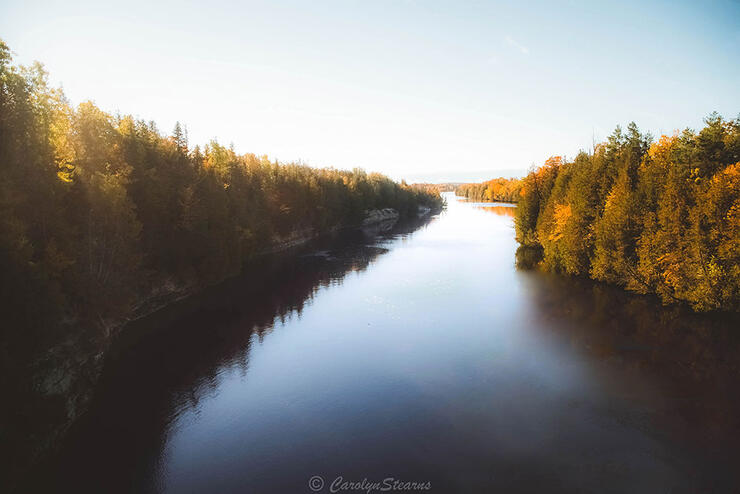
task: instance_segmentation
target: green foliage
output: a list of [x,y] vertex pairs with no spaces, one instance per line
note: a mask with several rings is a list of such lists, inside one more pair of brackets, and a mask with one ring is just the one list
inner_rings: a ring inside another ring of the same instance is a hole
[[642,293],[655,293],[666,303],[684,300],[696,310],[740,310],[740,119],[725,121],[715,113],[705,119],[706,125],[698,134],[688,130],[670,137],[662,136],[656,143],[631,123],[626,133],[619,128],[591,154],[582,153],[571,163],[553,159],[524,178],[516,219],[517,240],[524,246],[542,248],[541,266],[548,270],[586,276]]
[[195,285],[213,283],[239,272],[246,260],[295,235],[309,235],[339,227],[360,224],[368,208],[396,208],[401,215],[415,214],[420,206],[439,207],[442,201],[437,192],[399,184],[381,175],[352,170],[317,169],[293,163],[282,164],[250,154],[241,155],[213,140],[206,147],[189,149],[186,131],[178,122],[172,136],[163,136],[153,125],[129,116],[113,117],[88,102],[71,109],[60,90],[49,88],[41,65],[28,68],[13,66],[8,47],[0,40],[0,268],[3,274],[0,286],[4,321],[0,344],[3,361],[8,364],[11,355],[25,355],[67,337],[59,332],[62,320],[72,323],[66,326],[107,328],[110,322],[125,320],[137,303],[141,303],[152,289],[170,279]]

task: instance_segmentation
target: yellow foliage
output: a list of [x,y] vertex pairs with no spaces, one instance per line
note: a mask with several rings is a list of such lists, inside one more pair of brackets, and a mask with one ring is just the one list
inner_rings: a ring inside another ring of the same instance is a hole
[[670,153],[678,139],[677,133],[671,136],[662,135],[659,140],[651,145],[648,150],[648,155],[652,160],[668,159]]
[[49,140],[54,152],[54,156],[57,167],[57,177],[61,180],[68,183],[72,181],[75,167],[74,162],[76,156],[75,149],[70,139],[71,125],[71,110],[64,102],[60,102],[52,113],[49,129]]
[[557,204],[554,212],[555,226],[548,238],[553,241],[559,240],[563,235],[564,230],[568,222],[572,215],[572,210],[570,204]]
[[551,168],[555,167],[559,167],[563,165],[563,157],[561,156],[552,156],[546,160],[543,167],[547,167]]

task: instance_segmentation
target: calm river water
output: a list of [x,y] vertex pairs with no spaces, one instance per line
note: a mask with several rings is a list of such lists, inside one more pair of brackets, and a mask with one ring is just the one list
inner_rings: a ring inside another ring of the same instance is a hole
[[138,331],[157,333],[121,350],[109,364],[89,417],[76,431],[43,481],[66,492],[297,492],[330,492],[344,481],[374,483],[388,478],[430,486],[430,492],[734,492],[740,484],[739,326],[727,316],[696,316],[681,308],[664,308],[651,298],[631,296],[606,286],[516,269],[512,207],[465,203],[448,194],[448,210],[420,224],[402,225],[378,236],[357,232],[317,243],[296,259],[264,262],[260,269],[144,321]]

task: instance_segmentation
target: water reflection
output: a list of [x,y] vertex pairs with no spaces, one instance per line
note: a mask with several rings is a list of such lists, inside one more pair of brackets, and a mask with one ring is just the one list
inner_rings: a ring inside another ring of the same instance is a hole
[[[740,480],[735,467],[740,436],[740,396],[737,392],[740,375],[740,317],[730,314],[697,314],[682,306],[663,307],[656,298],[630,294],[616,288],[584,280],[572,279],[535,272],[523,272],[531,305],[532,328],[538,339],[550,341],[567,348],[573,362],[582,360],[602,397],[599,407],[629,429],[642,431],[654,445],[645,445],[645,451],[653,451],[666,459],[664,468],[669,466],[676,470],[664,474],[654,489],[675,492],[731,492]],[[639,455],[638,438],[633,438],[629,445],[633,454]]]
[[388,239],[405,239],[435,220],[435,215],[325,237],[314,242],[295,255],[285,256],[280,254],[263,258],[242,276],[225,282],[196,297],[164,309],[129,328],[106,366],[94,403],[85,420],[77,426],[59,455],[40,468],[43,474],[32,481],[31,490],[48,491],[54,486],[64,485],[79,492],[101,492],[158,491],[162,489],[157,474],[166,458],[167,434],[183,413],[198,413],[201,401],[216,398],[225,376],[246,376],[253,344],[264,341],[277,325],[284,326],[294,319],[300,319],[305,308],[311,305],[317,293],[329,287],[339,287],[348,274],[363,272],[381,255],[389,251],[381,245]]
[[498,202],[482,202],[470,200],[462,197],[456,196],[451,193],[447,193],[446,196],[449,203],[453,202],[457,204],[464,204],[477,209],[503,216],[514,217],[516,209],[516,204],[512,203]]
[[249,276],[220,287],[198,300],[151,318],[141,333],[160,328],[155,337],[127,345],[110,365],[95,408],[56,466],[66,488],[94,492],[306,492],[310,476],[430,481],[434,492],[730,492],[739,479],[732,462],[738,450],[738,321],[725,315],[697,315],[589,282],[548,276],[514,268],[515,244],[511,215],[460,202],[448,194],[448,211],[419,230],[393,230],[375,238],[358,232],[351,238],[315,246],[294,259],[267,262]]
[[495,214],[503,216],[514,217],[515,213],[515,206],[511,205],[486,205],[482,206],[475,206],[478,208],[485,211]]
[[541,322],[534,326],[556,332],[574,348],[586,354],[594,361],[615,363],[634,372],[652,376],[667,386],[680,385],[669,390],[671,397],[682,401],[680,408],[665,411],[665,420],[683,420],[689,433],[697,433],[696,439],[711,441],[724,439],[718,430],[740,430],[740,396],[736,393],[740,367],[740,317],[730,314],[698,314],[682,306],[662,307],[654,297],[632,295],[616,288],[588,281],[530,272],[527,287],[532,300],[533,316]]

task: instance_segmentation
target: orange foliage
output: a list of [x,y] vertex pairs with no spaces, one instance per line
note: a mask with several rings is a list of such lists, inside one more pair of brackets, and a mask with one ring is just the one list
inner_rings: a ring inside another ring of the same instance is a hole
[[651,145],[648,150],[648,156],[653,160],[662,158],[667,159],[678,139],[678,133],[674,132],[673,136],[662,135],[659,140]]
[[544,166],[544,167],[548,168],[552,168],[559,167],[563,165],[563,157],[561,156],[551,156],[545,161]]
[[549,237],[550,240],[556,241],[560,239],[563,235],[564,230],[572,214],[572,209],[570,204],[559,204],[555,206],[554,216],[555,222],[555,227]]

